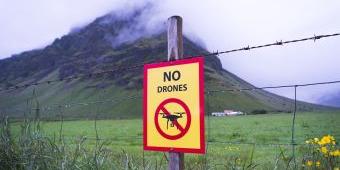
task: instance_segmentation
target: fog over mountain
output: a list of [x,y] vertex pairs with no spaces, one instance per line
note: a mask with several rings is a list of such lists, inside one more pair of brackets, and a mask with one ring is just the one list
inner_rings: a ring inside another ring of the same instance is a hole
[[[191,40],[210,51],[220,51],[255,45],[270,43],[277,41],[309,37],[314,35],[336,33],[340,31],[339,11],[340,1],[330,1],[306,0],[296,1],[290,0],[278,2],[263,0],[251,2],[243,0],[239,1],[225,1],[221,0],[205,1],[193,1],[167,0],[163,1],[147,0],[143,1],[137,0],[127,1],[112,0],[90,1],[79,0],[71,1],[63,0],[50,2],[44,1],[24,1],[14,0],[0,3],[0,22],[2,26],[0,33],[0,56],[3,58],[33,49],[41,49],[53,42],[55,38],[59,38],[73,30],[74,31],[90,23],[99,16],[105,15],[111,11],[120,17],[128,17],[134,9],[146,7],[147,12],[137,19],[136,24],[125,30],[117,37],[105,37],[111,41],[113,46],[117,46],[121,43],[132,42],[142,36],[149,36],[163,29],[167,18],[172,15],[181,15],[184,20],[184,33]],[[256,86],[267,86],[318,82],[340,80],[340,69],[338,69],[340,50],[339,46],[340,38],[334,37],[315,41],[304,42],[277,47],[273,47],[221,55],[219,57],[224,68]],[[298,88],[298,99],[316,103],[325,103],[319,99],[325,96],[340,93],[340,84],[329,86],[321,86],[310,88]],[[294,92],[292,88],[270,91],[292,98]]]
[[336,107],[340,107],[340,90],[338,93],[326,95],[323,98],[322,96],[319,100],[321,104],[322,102],[322,104]]

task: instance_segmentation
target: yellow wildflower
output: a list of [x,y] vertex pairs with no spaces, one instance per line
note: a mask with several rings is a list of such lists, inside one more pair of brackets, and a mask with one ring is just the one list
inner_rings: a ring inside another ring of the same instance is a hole
[[340,150],[338,148],[337,150],[330,152],[330,155],[335,157],[340,156]]
[[307,166],[312,166],[313,164],[314,163],[310,160],[309,159],[306,163]]
[[335,167],[334,170],[339,170],[339,167]]
[[314,143],[318,143],[319,141],[319,139],[318,138],[314,138]]
[[323,146],[323,148],[322,146],[320,150],[323,154],[327,154],[328,152],[328,151],[327,147]]
[[307,144],[309,144],[311,142],[308,140],[304,142]]
[[321,166],[320,165],[320,161],[317,161],[316,164],[317,167]]
[[323,137],[318,143],[319,145],[323,145],[328,144],[334,141],[335,141],[334,137],[330,135],[327,135]]

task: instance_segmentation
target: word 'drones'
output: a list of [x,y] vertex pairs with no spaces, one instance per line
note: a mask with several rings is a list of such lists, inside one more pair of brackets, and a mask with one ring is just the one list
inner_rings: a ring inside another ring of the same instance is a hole
[[187,89],[187,84],[174,84],[172,83],[178,81],[181,77],[181,72],[177,70],[176,70],[174,71],[163,72],[163,82],[166,82],[170,84],[168,85],[159,86],[157,87],[157,91],[158,93],[167,92],[171,92],[186,91]]

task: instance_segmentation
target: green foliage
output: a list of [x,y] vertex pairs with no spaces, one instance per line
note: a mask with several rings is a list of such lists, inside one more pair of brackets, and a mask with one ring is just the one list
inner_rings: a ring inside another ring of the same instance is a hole
[[253,114],[267,114],[267,111],[263,109],[259,110],[254,110],[250,113]]
[[16,152],[16,146],[11,135],[9,123],[7,117],[3,118],[2,118],[1,122],[0,137],[0,161],[1,169],[16,169],[20,166],[15,162],[18,162],[19,157],[17,153]]

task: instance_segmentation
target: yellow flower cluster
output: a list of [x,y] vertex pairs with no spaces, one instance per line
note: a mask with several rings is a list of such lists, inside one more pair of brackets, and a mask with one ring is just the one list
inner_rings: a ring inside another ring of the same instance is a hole
[[[321,140],[318,138],[310,139],[306,141],[306,144],[311,144],[315,146],[316,145],[319,151],[326,157],[331,156],[336,157],[340,156],[340,150],[335,148],[336,146],[336,141],[334,137],[330,135],[326,135],[322,137]],[[308,166],[308,161],[307,164]]]
[[336,142],[334,137],[330,135],[325,135],[327,136],[323,136],[320,141],[319,138],[310,139],[306,141],[305,140],[306,144],[312,144],[325,145],[330,144],[335,145]]

